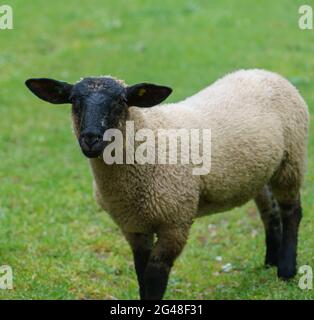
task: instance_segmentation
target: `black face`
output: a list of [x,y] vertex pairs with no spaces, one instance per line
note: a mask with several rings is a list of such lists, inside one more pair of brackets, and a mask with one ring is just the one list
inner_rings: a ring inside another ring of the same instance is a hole
[[124,85],[121,81],[108,77],[90,77],[82,80],[75,85],[71,85],[67,83],[45,78],[27,80],[26,85],[35,95],[44,100],[54,104],[58,104],[71,103],[73,107],[73,115],[75,119],[78,138],[81,149],[85,156],[92,158],[100,156],[105,148],[105,143],[103,139],[104,134],[107,129],[116,128],[119,122],[125,120],[128,106],[151,107],[158,104],[168,97],[172,91],[169,87],[155,85],[153,84],[142,83],[131,86]]
[[103,139],[104,134],[107,129],[116,128],[120,119],[123,119],[123,115],[125,115],[128,107],[126,103],[126,87],[112,78],[87,78],[73,86],[71,97],[73,105],[73,113],[79,124],[79,143],[84,154],[88,157],[98,157],[102,152],[105,146]]

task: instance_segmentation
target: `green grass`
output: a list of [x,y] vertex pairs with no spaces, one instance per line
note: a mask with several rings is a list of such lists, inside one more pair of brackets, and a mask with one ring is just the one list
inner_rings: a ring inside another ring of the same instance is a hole
[[[72,133],[69,106],[49,106],[33,97],[23,85],[26,78],[42,76],[76,82],[81,76],[111,74],[124,79],[129,83],[148,81],[169,85],[175,89],[170,101],[176,101],[199,90],[227,72],[241,68],[266,68],[280,73],[295,83],[308,103],[313,117],[314,111],[314,30],[301,31],[298,27],[298,7],[305,2],[292,0],[236,1],[229,0],[217,1],[199,0],[167,1],[109,1],[97,0],[38,1],[6,0],[14,9],[14,31],[0,31],[0,265],[7,264],[12,266],[14,274],[14,290],[0,290],[0,299],[137,299],[137,287],[130,250],[118,229],[108,216],[98,208],[92,196],[92,181],[87,162],[81,154]],[[314,290],[303,291],[298,288],[299,274],[293,282],[285,283],[277,280],[275,270],[262,268],[265,250],[263,228],[253,203],[249,203],[245,207],[196,221],[184,252],[175,265],[165,299],[310,299],[314,297]],[[314,132],[310,136],[308,172],[302,193],[303,197],[304,219],[301,226],[299,248],[299,265],[308,264],[314,267],[314,223],[313,219],[314,203]],[[221,266],[230,262],[234,268],[228,273],[221,273]],[[223,257],[221,262],[216,260],[217,255]]]

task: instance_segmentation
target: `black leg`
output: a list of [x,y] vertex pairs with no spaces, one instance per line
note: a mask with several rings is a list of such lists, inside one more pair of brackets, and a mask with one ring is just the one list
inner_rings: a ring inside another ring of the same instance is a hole
[[171,263],[164,263],[160,261],[151,261],[148,265],[146,270],[145,277],[145,298],[143,299],[150,300],[161,300],[166,290],[168,281],[169,275],[172,265]]
[[265,266],[277,266],[278,264],[280,245],[281,247],[282,230],[280,212],[280,210],[277,202],[274,198],[268,186],[265,186],[255,199],[256,204],[258,208],[264,225],[265,231],[266,252],[265,261]]
[[153,234],[128,233],[125,233],[125,236],[129,243],[131,247],[133,253],[135,269],[136,271],[139,287],[140,299],[144,299],[145,290],[144,279],[145,270],[151,254],[153,243]]
[[296,274],[296,264],[297,250],[298,230],[299,226],[302,216],[302,212],[300,200],[298,200],[288,203],[287,202],[283,203],[284,202],[279,203],[281,211],[283,232],[282,242],[280,250],[279,258],[278,271],[278,277],[287,280],[295,276]]
[[166,290],[168,281],[169,274],[175,260],[182,251],[187,239],[190,226],[185,228],[165,230],[158,233],[158,240],[153,250],[145,272],[145,299],[150,300],[161,300]]

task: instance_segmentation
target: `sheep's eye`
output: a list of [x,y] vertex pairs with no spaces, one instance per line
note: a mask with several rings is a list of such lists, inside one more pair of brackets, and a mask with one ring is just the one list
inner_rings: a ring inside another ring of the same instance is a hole
[[120,98],[119,96],[118,103],[118,104],[122,105],[126,103],[126,98],[122,96]]
[[114,108],[112,109],[118,110],[123,109],[124,103],[125,102],[121,99],[120,101],[120,99],[114,104]]

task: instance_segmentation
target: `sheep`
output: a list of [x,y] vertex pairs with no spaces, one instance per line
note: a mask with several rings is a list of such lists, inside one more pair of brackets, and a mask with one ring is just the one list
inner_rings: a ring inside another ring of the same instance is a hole
[[[59,81],[43,78],[26,80],[26,85],[34,94],[43,100],[56,104],[72,103],[72,115],[75,133],[82,151],[89,160],[94,179],[95,195],[98,203],[112,218],[121,229],[132,250],[141,299],[162,299],[165,293],[171,268],[185,246],[192,223],[198,217],[232,209],[254,199],[260,213],[265,230],[266,253],[265,266],[276,266],[278,277],[287,280],[296,275],[296,262],[298,229],[302,215],[300,191],[305,172],[306,150],[309,117],[307,105],[294,86],[278,74],[258,69],[248,69],[230,73],[196,94],[180,102],[160,105],[172,92],[172,88],[146,83],[128,86],[122,81],[109,76],[84,78],[74,85]],[[147,128],[155,130],[162,128],[211,128],[211,172],[204,175],[192,175],[190,165],[106,164],[101,156],[108,143],[102,139],[107,129],[116,128],[125,134],[125,123],[132,120],[136,130]]]

